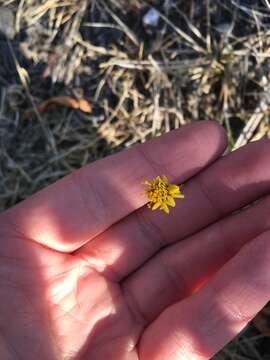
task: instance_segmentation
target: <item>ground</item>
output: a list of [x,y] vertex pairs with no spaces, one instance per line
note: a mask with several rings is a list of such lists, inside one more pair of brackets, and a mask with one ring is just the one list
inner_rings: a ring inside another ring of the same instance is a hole
[[[0,0],[0,212],[47,185],[85,164],[188,123],[205,119],[218,121],[226,128],[229,139],[228,151],[269,134],[270,60],[270,5],[268,0],[203,0],[199,1],[169,0],[160,1],[128,0],[71,0],[67,2],[60,0]],[[267,343],[270,332],[266,308],[244,332],[217,355],[215,359],[270,359],[270,354]]]

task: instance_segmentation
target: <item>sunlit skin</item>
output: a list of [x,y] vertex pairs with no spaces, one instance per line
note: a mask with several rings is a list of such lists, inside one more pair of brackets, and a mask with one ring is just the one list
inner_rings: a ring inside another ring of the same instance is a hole
[[[57,360],[72,359],[111,360],[207,360],[237,334],[270,299],[270,243],[269,238],[270,214],[270,141],[262,140],[248,145],[226,156],[222,156],[226,145],[226,137],[221,127],[213,122],[201,122],[180,129],[121,153],[89,165],[36,194],[0,215],[0,359]],[[161,174],[166,174],[171,184],[183,184],[184,197],[168,216],[161,211],[151,211],[146,206],[148,199],[142,195],[142,184],[145,179],[152,179]]]

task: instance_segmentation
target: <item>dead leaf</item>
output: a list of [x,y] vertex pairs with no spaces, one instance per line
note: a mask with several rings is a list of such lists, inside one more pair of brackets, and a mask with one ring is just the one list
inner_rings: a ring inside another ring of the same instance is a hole
[[78,109],[86,113],[91,113],[92,111],[92,107],[90,103],[85,99],[76,99],[69,96],[55,96],[57,97],[52,97],[42,102],[34,108],[28,110],[24,112],[23,116],[23,120],[25,120],[29,118],[33,115],[34,115],[36,111],[40,113],[45,112],[49,107],[60,105],[58,106],[63,106],[74,109]]
[[89,102],[86,100],[82,98],[83,99],[80,99],[78,100],[79,104],[79,109],[84,112],[90,113],[92,110],[92,108]]

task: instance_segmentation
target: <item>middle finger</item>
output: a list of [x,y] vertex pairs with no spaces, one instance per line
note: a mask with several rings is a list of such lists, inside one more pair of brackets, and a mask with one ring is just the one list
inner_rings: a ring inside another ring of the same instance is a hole
[[228,214],[249,204],[270,191],[270,143],[267,139],[250,144],[222,158],[186,183],[183,188],[186,198],[178,203],[168,217],[159,211],[151,211],[145,207],[133,213],[122,221],[114,225],[102,234],[93,239],[91,243],[81,248],[78,253],[82,255],[97,269],[116,281],[119,281],[135,270],[162,248],[191,235]]

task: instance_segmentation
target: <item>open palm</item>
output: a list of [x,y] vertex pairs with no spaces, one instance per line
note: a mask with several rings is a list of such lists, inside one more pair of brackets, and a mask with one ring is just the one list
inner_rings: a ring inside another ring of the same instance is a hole
[[[202,122],[195,125],[190,125],[144,144],[92,164],[74,173],[0,215],[0,359],[28,359],[155,360],[208,359],[243,328],[270,298],[270,246],[268,229],[270,225],[270,198],[266,196],[270,189],[270,143],[266,140],[251,144],[229,155],[221,157],[226,145],[225,133],[216,123]],[[184,200],[180,200],[168,216],[159,211],[152,212],[145,205],[147,200],[142,194],[142,181],[166,174],[171,182],[183,184]]]

